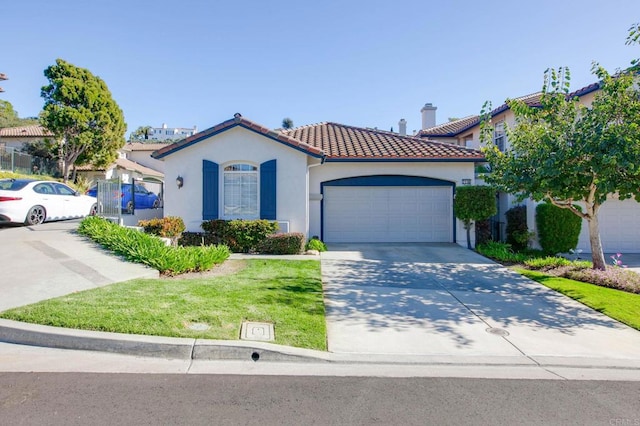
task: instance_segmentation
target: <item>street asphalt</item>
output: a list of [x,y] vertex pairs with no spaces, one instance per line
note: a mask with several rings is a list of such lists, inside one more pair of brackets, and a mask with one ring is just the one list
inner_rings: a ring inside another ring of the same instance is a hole
[[[33,360],[76,359],[75,365],[86,365],[77,358],[104,359],[101,368],[130,371],[139,360],[146,360],[144,371],[155,365],[161,372],[218,372],[252,372],[303,374],[367,374],[468,375],[472,377],[584,378],[640,380],[640,333],[570,299],[522,277],[468,250],[453,244],[335,244],[320,256],[327,313],[328,353],[251,341],[220,341],[125,335],[65,329],[0,320],[0,371],[23,371],[27,366],[24,352]],[[73,292],[136,278],[155,278],[158,271],[123,261],[76,234],[77,221],[49,223],[35,227],[0,228],[0,254],[3,260],[3,276],[0,280],[0,311]],[[132,361],[130,367],[123,367],[123,357]],[[49,366],[52,372],[69,368]],[[96,368],[96,361],[89,361],[89,370]]]

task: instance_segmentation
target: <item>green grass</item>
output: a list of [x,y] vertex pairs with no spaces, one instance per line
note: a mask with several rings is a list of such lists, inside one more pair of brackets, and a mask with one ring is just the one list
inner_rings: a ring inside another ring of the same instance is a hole
[[619,290],[548,275],[539,272],[516,268],[517,272],[552,289],[570,297],[600,312],[633,328],[640,330],[640,295]]
[[[246,262],[246,267],[233,274],[206,278],[142,280],[135,280],[77,293],[0,313],[0,317],[26,322],[71,328],[134,334],[212,339],[235,340],[239,338],[241,324],[243,320],[273,323],[275,328],[275,343],[297,347],[326,350],[326,334],[320,264],[317,260],[297,261],[252,259]],[[207,323],[211,329],[204,331],[195,331],[188,328],[190,323]]]

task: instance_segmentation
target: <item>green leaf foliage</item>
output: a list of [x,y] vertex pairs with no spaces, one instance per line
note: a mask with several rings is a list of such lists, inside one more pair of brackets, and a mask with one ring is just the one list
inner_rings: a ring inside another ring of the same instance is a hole
[[536,208],[536,220],[539,243],[543,250],[548,254],[566,253],[573,249],[577,246],[582,224],[582,219],[567,209],[560,208],[549,203],[541,203]]
[[[628,70],[611,75],[596,64],[592,71],[599,80],[599,88],[590,106],[583,105],[577,97],[569,94],[569,74],[567,68],[546,71],[539,105],[531,106],[520,100],[506,100],[515,117],[515,125],[505,129],[510,147],[502,153],[493,142],[490,115],[484,107],[481,136],[484,145],[483,150],[492,171],[484,179],[501,191],[520,195],[521,199],[530,197],[538,201],[545,200],[567,209],[590,222],[597,217],[598,210],[610,195],[618,193],[620,199],[640,198],[640,93],[634,83],[635,72]],[[603,269],[605,265],[599,234],[594,222],[591,238],[594,268]],[[576,210],[574,202],[584,202],[584,211]]]
[[105,82],[86,69],[75,66],[61,59],[57,59],[55,64],[45,69],[44,74],[50,83],[41,89],[41,95],[46,101],[40,118],[43,125],[56,135],[61,144],[59,148],[64,165],[63,177],[67,178],[70,168],[74,165],[91,164],[97,167],[111,164],[117,157],[117,152],[125,143],[124,135],[126,127],[122,111],[113,98]]
[[5,100],[0,100],[0,128],[16,127],[29,125],[38,124],[38,120],[34,118],[19,118],[18,113],[13,107],[11,103]]
[[147,265],[166,275],[174,275],[189,272],[205,271],[222,262],[230,255],[227,247],[222,245],[193,247],[173,247],[165,245],[163,241],[153,235],[143,233],[133,229],[125,228],[96,216],[85,218],[80,224],[77,232],[90,238],[106,248],[124,257],[126,260]]
[[489,218],[497,212],[496,204],[495,200],[496,192],[492,187],[482,185],[480,186],[463,186],[457,187],[454,199],[454,208],[455,214],[458,219],[462,220],[467,231],[467,242],[468,248],[471,248],[470,237],[470,231],[471,223]]
[[476,186],[457,186],[454,201],[454,206],[456,217],[466,223],[486,219],[497,213],[495,200],[496,192],[492,187],[481,185]]
[[529,231],[527,225],[527,213],[526,206],[514,206],[505,213],[507,223],[506,226],[506,242],[512,245],[513,249],[517,251],[523,250],[528,246],[529,236]]

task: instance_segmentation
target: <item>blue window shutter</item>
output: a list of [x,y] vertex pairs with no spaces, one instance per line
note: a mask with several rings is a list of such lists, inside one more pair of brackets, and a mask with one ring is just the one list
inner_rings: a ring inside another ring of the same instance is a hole
[[276,220],[276,197],[277,193],[276,188],[277,184],[276,179],[276,159],[260,164],[260,219]]
[[218,204],[219,196],[218,198],[219,182],[219,168],[218,164],[207,160],[203,160],[203,180],[202,191],[203,199],[203,213],[202,211],[203,220],[207,220],[218,219],[218,214],[219,208]]

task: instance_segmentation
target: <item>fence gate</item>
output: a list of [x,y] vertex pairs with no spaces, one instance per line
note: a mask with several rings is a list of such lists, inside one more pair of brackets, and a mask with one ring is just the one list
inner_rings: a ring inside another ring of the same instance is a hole
[[97,213],[98,216],[117,221],[117,223],[120,223],[122,213],[121,202],[122,193],[120,179],[116,180],[97,180],[97,193],[96,195],[98,208]]

